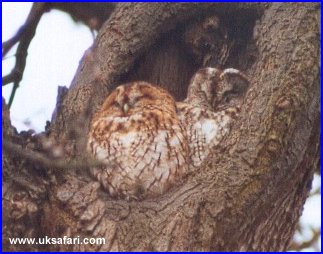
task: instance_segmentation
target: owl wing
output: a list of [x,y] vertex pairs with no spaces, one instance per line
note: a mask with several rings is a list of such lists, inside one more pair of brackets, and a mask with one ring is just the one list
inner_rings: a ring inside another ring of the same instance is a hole
[[[186,136],[178,122],[164,128],[162,126],[155,126],[149,122],[143,122],[140,126],[140,128],[125,132],[119,132],[103,131],[99,137],[95,138],[94,135],[90,135],[88,148],[93,155],[105,163],[107,167],[101,168],[95,168],[91,169],[91,174],[101,182],[103,186],[112,196],[125,197],[128,199],[141,199],[141,196],[152,196],[163,193],[180,176],[185,174],[187,165],[187,143]],[[97,121],[100,126],[113,126],[118,118],[111,118],[111,121],[107,123],[105,117]],[[130,118],[126,123],[132,123]]]
[[177,110],[178,116],[184,127],[185,125],[189,146],[190,151],[191,165],[194,167],[199,167],[209,154],[212,147],[218,145],[229,132],[231,124],[236,116],[238,112],[238,108],[230,108],[217,112],[213,112],[210,110],[196,106],[193,106],[187,103],[177,103]]

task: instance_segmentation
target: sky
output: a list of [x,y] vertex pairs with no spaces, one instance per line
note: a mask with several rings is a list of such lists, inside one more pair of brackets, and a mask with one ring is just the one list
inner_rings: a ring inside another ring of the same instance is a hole
[[[79,23],[75,23],[69,16],[59,11],[51,11],[42,16],[37,29],[36,34],[31,43],[29,48],[27,61],[23,79],[18,89],[10,111],[12,123],[18,131],[30,129],[40,132],[44,130],[46,120],[50,120],[53,111],[55,107],[57,91],[57,86],[69,86],[72,80],[84,51],[89,48],[93,41],[93,37],[89,28]],[[16,3],[6,3],[2,2],[2,42],[8,40],[18,29],[24,22],[28,14],[32,4],[24,2]],[[307,200],[301,219],[301,223],[305,228],[314,227],[316,228],[321,226],[321,196],[317,195]],[[14,65],[15,61],[14,53],[16,48],[14,47],[2,62],[2,76],[9,74]],[[7,102],[10,96],[12,85],[7,85],[1,89],[3,95]],[[321,187],[321,177],[315,176],[313,183],[313,190]],[[310,237],[310,231],[306,234]],[[313,249],[306,249],[310,251]]]
[[[58,11],[52,11],[43,15],[37,28],[36,34],[31,43],[28,52],[26,67],[22,81],[16,93],[11,110],[11,115],[12,123],[18,130],[33,129],[39,132],[44,130],[45,122],[51,119],[51,115],[55,107],[57,91],[57,86],[69,86],[78,66],[80,59],[84,52],[93,43],[93,37],[88,27],[81,24],[73,22],[71,18],[62,12]],[[24,22],[31,7],[31,3],[2,3],[2,42],[10,38]],[[15,61],[15,48],[7,54],[6,59],[2,61],[2,76],[8,74],[13,68]],[[7,85],[2,90],[4,96],[7,102],[11,93],[12,85]]]

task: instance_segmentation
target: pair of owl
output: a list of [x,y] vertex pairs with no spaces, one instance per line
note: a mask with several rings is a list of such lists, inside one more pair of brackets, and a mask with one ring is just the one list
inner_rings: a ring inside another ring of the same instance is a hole
[[91,122],[88,138],[88,150],[94,157],[103,162],[106,166],[91,169],[91,173],[111,196],[118,198],[131,199],[142,199],[160,195],[179,182],[189,173],[197,169],[205,160],[213,147],[220,143],[229,132],[231,125],[239,111],[239,105],[230,106],[230,97],[241,97],[240,91],[248,86],[248,78],[238,70],[230,68],[222,71],[215,68],[202,68],[192,78],[188,88],[187,98],[182,102],[176,102],[168,92],[161,88],[145,82],[133,82],[119,86],[109,95],[99,110],[95,113]]

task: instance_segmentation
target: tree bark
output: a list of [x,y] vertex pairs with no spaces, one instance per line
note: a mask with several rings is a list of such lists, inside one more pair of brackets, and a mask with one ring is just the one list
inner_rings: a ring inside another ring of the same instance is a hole
[[68,2],[47,2],[46,5],[47,9],[51,10],[52,9],[57,9],[67,13],[77,22],[82,22],[90,28],[94,30],[99,30],[104,22],[106,21],[113,11],[117,3],[107,2],[101,3],[103,2],[78,2],[74,3]]
[[[91,115],[113,88],[120,83],[136,79],[148,80],[166,88],[178,99],[185,97],[188,79],[199,66],[190,61],[179,37],[175,35],[185,29],[185,25],[200,16],[214,14],[224,17],[238,17],[246,22],[246,44],[236,56],[235,67],[244,70],[250,78],[251,86],[245,98],[240,117],[235,123],[230,134],[219,147],[215,148],[197,174],[190,176],[180,187],[172,189],[160,197],[141,201],[114,200],[105,193],[84,168],[73,167],[63,170],[26,164],[19,166],[23,178],[32,173],[31,179],[42,180],[42,185],[31,194],[27,192],[25,204],[34,204],[34,209],[13,218],[9,216],[12,206],[8,203],[9,212],[4,215],[4,226],[22,224],[26,229],[20,229],[20,235],[47,236],[60,236],[103,237],[107,240],[104,245],[68,245],[46,246],[47,250],[154,251],[285,251],[292,237],[310,188],[314,172],[320,157],[320,100],[319,31],[320,5],[315,3],[157,3],[124,3],[117,5],[110,17],[102,26],[92,47],[85,53],[69,90],[60,100],[53,118],[49,136],[64,144],[67,160],[84,157],[85,140]],[[10,177],[4,177],[8,201],[13,200],[12,193],[17,193],[16,184],[9,185]],[[12,176],[10,165],[16,159],[7,153],[5,157],[4,171]],[[4,238],[17,235],[17,229],[12,233],[5,228]],[[25,224],[27,216],[33,219],[31,224]],[[8,129],[10,124],[3,121],[3,129]],[[12,249],[8,242],[4,249]],[[12,140],[16,134],[8,133]],[[41,225],[36,224],[41,218]]]

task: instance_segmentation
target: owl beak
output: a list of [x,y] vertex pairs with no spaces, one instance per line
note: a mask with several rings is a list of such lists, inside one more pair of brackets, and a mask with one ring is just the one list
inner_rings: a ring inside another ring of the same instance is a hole
[[124,113],[127,113],[129,109],[129,106],[126,102],[123,106],[123,109]]

